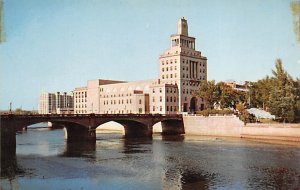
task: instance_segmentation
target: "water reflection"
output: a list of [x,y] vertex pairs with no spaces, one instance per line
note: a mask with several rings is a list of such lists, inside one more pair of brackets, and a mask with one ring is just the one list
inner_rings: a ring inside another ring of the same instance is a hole
[[65,150],[61,156],[66,157],[80,157],[95,158],[96,156],[96,143],[94,142],[66,142],[65,145]]
[[[168,136],[155,135],[149,139],[140,138],[128,139],[120,134],[98,134],[96,143],[67,143],[64,139],[63,130],[48,131],[44,130],[30,131],[17,136],[17,159],[20,166],[30,172],[16,177],[13,181],[22,189],[39,189],[41,184],[47,189],[75,189],[80,186],[86,189],[139,189],[143,186],[143,189],[226,189],[296,189],[300,187],[300,148],[283,145],[279,145],[251,142],[239,139],[234,140],[223,138],[202,137]],[[65,185],[66,177],[70,185]],[[2,189],[9,187],[4,185]],[[7,184],[11,182],[6,180]]]
[[146,137],[148,138],[124,138],[123,141],[124,145],[124,149],[123,149],[122,153],[127,154],[145,153],[147,153],[152,152],[151,147],[153,142],[151,137]]
[[183,135],[164,135],[163,137],[162,135],[162,140],[165,141],[174,141],[183,142],[185,138],[185,136]]

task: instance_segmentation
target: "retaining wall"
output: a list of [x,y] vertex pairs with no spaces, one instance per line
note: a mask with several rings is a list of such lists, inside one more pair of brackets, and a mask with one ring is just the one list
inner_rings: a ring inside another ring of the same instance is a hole
[[270,139],[282,140],[299,141],[300,143],[300,124],[260,124],[252,123],[245,126],[243,122],[237,117],[233,115],[229,116],[208,116],[210,117],[201,116],[187,115],[183,117],[184,121],[186,135],[198,135],[217,136],[238,137],[247,138]]

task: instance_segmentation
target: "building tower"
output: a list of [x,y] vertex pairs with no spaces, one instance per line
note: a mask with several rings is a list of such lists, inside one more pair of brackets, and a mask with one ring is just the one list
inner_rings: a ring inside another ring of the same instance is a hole
[[200,51],[195,50],[195,38],[188,35],[188,25],[187,21],[184,17],[178,20],[178,33],[170,36],[171,43],[171,47],[167,50],[159,57],[160,69],[160,79],[162,83],[171,84],[177,84],[179,93],[178,101],[179,107],[179,112],[193,112],[204,109],[204,104],[203,99],[195,96],[195,91],[198,90],[201,81],[207,81],[207,58],[201,55]]

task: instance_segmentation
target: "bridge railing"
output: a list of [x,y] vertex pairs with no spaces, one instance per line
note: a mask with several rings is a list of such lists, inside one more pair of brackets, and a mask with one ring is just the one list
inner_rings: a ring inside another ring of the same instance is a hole
[[131,114],[133,113],[125,114],[95,114],[91,113],[93,114],[2,114],[0,115],[0,119],[17,118],[76,118],[80,117],[84,118],[89,117],[182,117],[182,114]]

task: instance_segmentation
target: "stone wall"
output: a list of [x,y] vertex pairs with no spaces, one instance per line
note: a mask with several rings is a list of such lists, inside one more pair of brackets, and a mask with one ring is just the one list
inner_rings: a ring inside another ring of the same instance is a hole
[[285,140],[294,141],[299,141],[300,143],[300,124],[260,124],[250,123],[252,124],[247,124],[242,130],[241,137],[246,138],[269,139]]
[[240,137],[240,134],[243,126],[243,122],[239,120],[236,116],[232,115],[228,116],[211,116],[207,117],[203,116],[198,116],[188,115],[183,117],[185,129],[185,134],[188,135],[198,135],[219,136],[223,136]]
[[245,126],[243,122],[239,120],[237,116],[208,116],[210,117],[199,116],[187,115],[183,117],[184,121],[186,135],[197,135],[218,136],[239,137],[246,138],[269,139],[283,140],[298,141],[300,142],[300,124],[260,124],[252,123]]

